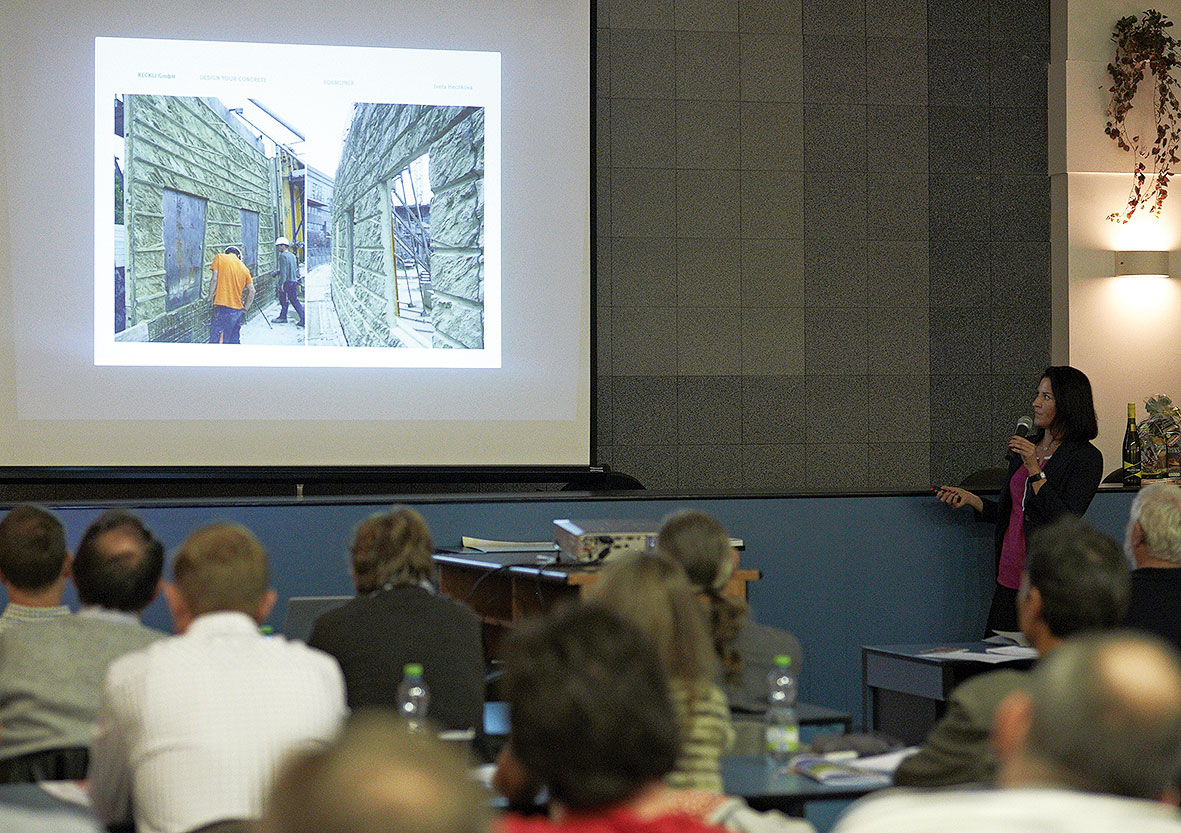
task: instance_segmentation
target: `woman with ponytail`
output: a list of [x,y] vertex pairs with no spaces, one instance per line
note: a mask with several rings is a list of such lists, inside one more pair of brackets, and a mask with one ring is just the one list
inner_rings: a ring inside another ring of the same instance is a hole
[[721,523],[706,512],[686,509],[675,512],[665,518],[657,537],[656,548],[659,553],[681,564],[707,610],[713,644],[721,664],[725,692],[732,712],[761,713],[766,709],[766,682],[777,655],[784,654],[790,656],[798,677],[802,654],[799,641],[785,630],[764,626],[751,621],[747,603],[722,594],[738,562],[738,555]]

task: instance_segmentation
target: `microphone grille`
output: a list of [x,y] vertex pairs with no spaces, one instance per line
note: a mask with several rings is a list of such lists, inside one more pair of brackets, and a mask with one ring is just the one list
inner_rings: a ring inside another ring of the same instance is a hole
[[1022,416],[1017,422],[1017,435],[1025,436],[1032,433],[1034,426],[1032,418],[1029,416]]

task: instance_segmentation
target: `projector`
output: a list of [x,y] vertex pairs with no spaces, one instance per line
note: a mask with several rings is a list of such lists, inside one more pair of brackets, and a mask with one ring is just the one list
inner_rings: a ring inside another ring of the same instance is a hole
[[657,522],[641,520],[585,520],[555,519],[553,525],[555,542],[566,557],[582,563],[599,563],[624,554],[649,551],[654,545],[659,525]]

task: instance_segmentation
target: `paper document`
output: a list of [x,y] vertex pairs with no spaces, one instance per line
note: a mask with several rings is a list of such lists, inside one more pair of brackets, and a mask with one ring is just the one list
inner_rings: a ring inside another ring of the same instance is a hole
[[548,552],[557,550],[557,545],[553,542],[515,542],[484,539],[468,536],[463,536],[461,540],[464,547],[482,552]]
[[1026,636],[1019,631],[996,631],[993,636],[989,637],[982,641],[994,644],[1003,645],[1007,645],[1014,644],[1023,646],[1027,646],[1030,644]]
[[822,784],[852,788],[874,789],[890,785],[892,778],[888,773],[866,769],[860,766],[860,759],[853,765],[831,760],[824,756],[816,757],[798,756],[792,759],[791,766],[792,770]]
[[902,761],[919,751],[919,747],[908,747],[903,749],[892,752],[858,758],[855,763],[858,768],[881,773],[891,774],[895,772]]
[[67,780],[59,781],[42,781],[37,783],[40,788],[51,795],[65,802],[90,808],[90,798],[85,785],[85,781]]
[[1035,659],[1039,656],[1036,649],[1030,646],[1018,645],[1011,645],[992,648],[987,649],[987,653],[999,655],[1015,659]]
[[[968,649],[949,649],[941,651],[925,651],[921,655],[929,658],[971,661],[996,664],[1018,660],[1025,657],[999,653],[972,651]],[[1005,649],[989,649],[989,651],[997,651]]]

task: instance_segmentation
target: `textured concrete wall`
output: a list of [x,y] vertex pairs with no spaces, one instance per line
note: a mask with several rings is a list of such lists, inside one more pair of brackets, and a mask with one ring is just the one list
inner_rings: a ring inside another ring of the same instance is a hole
[[[259,219],[259,273],[254,276],[260,299],[270,297],[274,293],[275,251],[268,243],[274,239],[272,193],[272,174],[267,158],[223,118],[217,103],[190,97],[128,96],[125,103],[127,175],[127,225],[130,242],[128,258],[127,330],[119,336],[126,341],[205,341],[212,309],[206,297],[210,278],[209,266],[215,254],[231,244],[241,246],[241,209],[257,212]],[[166,310],[164,219],[161,206],[164,188],[205,199],[206,205],[202,271],[199,298],[174,310]]]
[[429,152],[432,191],[431,224],[434,347],[483,347],[483,149],[484,125],[482,109],[412,105],[366,104],[356,108],[335,181],[333,201],[333,256],[332,295],[350,345],[404,346],[394,331],[396,324],[393,300],[394,265],[390,246],[389,183],[412,161]]
[[1048,3],[1001,0],[661,0],[597,2],[596,99],[597,459],[658,489],[732,489],[758,492],[916,490],[1003,462],[1004,441],[1031,400],[1041,370],[1050,360],[1049,194],[1046,157]]

